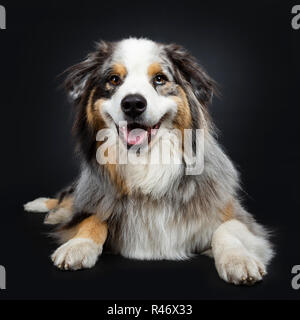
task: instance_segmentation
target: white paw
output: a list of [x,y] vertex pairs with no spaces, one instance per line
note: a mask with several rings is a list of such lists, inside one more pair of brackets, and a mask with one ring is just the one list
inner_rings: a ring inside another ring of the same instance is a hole
[[102,251],[102,246],[95,243],[92,239],[80,238],[76,238],[70,240],[61,246],[52,254],[51,258],[55,266],[56,266],[60,269],[67,270],[76,270],[86,268],[90,268],[94,266],[98,258]]
[[46,205],[46,201],[50,199],[48,198],[38,198],[33,201],[29,202],[24,205],[24,209],[29,212],[42,212],[44,213],[49,211],[48,207]]
[[266,269],[263,263],[260,262],[257,258],[253,256],[245,250],[240,250],[230,251],[228,250],[221,255],[216,263],[216,267],[219,274],[221,278],[225,280],[226,282],[233,283],[237,285],[241,284],[246,285],[251,285],[261,280],[266,273]]

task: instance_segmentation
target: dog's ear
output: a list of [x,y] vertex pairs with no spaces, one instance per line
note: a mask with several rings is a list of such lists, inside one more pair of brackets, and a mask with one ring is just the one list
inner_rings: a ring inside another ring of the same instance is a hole
[[180,82],[187,81],[190,85],[195,95],[198,100],[203,106],[207,106],[211,101],[214,94],[218,93],[216,84],[214,80],[210,78],[201,66],[197,62],[195,58],[184,48],[176,44],[165,45],[165,49],[168,57],[172,62],[175,70],[175,77],[177,81],[183,85],[185,85]]
[[88,55],[85,60],[67,69],[65,72],[67,75],[65,82],[65,87],[72,102],[76,104],[80,103],[85,94],[92,85],[99,79],[100,75],[100,70],[103,63],[107,57],[110,51],[111,44],[103,41],[96,44],[96,50]]

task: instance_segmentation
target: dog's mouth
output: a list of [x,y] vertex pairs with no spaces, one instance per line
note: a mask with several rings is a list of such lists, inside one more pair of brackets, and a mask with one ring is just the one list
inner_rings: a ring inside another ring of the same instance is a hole
[[129,148],[133,146],[142,146],[148,144],[148,146],[153,139],[154,139],[157,134],[161,124],[161,120],[160,122],[150,127],[151,126],[146,126],[142,124],[136,123],[132,123],[123,125],[123,124],[119,126],[117,124],[116,126],[120,137],[127,146]]

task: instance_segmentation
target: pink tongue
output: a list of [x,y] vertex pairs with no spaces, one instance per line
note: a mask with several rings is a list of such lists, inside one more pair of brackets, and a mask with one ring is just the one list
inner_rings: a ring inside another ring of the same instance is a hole
[[147,138],[148,135],[147,131],[140,129],[136,129],[132,130],[131,129],[128,133],[127,131],[127,136],[125,136],[128,144],[131,145],[138,145],[144,143]]

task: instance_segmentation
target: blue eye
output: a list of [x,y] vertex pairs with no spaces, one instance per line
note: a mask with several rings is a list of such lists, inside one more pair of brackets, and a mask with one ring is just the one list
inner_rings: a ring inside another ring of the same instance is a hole
[[164,85],[167,81],[167,79],[165,75],[159,74],[155,76],[153,80],[154,85]]

